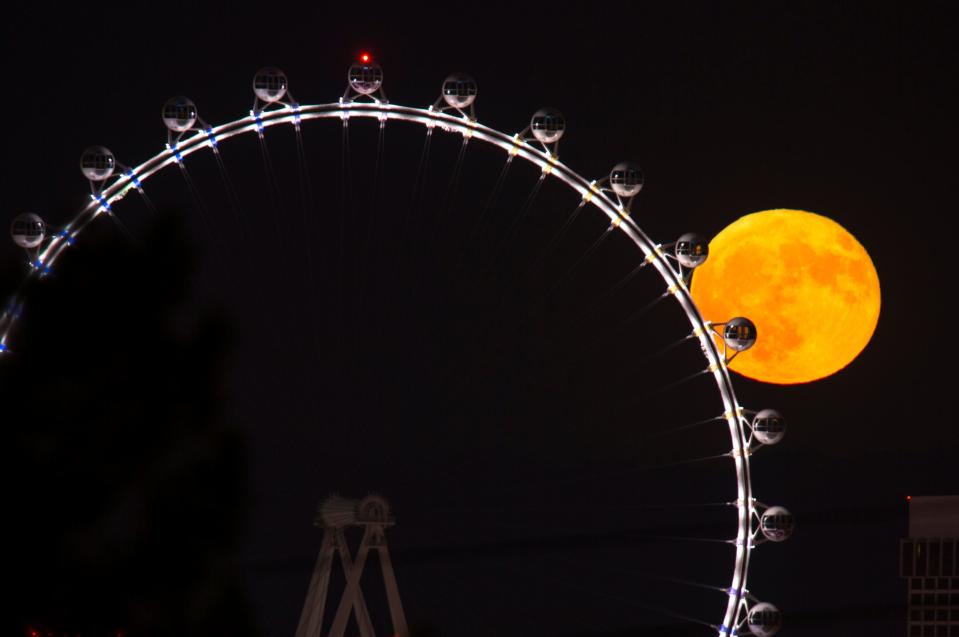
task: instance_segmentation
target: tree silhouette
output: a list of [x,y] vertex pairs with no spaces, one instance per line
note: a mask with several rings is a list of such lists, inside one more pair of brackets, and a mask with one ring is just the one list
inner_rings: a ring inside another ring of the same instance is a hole
[[[246,496],[244,443],[236,423],[226,422],[220,411],[223,374],[231,346],[230,325],[219,315],[189,302],[194,253],[177,215],[164,214],[136,246],[124,241],[107,220],[99,220],[56,265],[55,273],[26,290],[25,314],[14,335],[14,352],[0,360],[0,395],[5,406],[4,480],[12,550],[4,571],[18,628],[5,634],[21,634],[35,625],[55,634],[191,635],[196,634],[251,635],[255,631],[233,560]],[[12,290],[23,268],[19,263],[4,267],[5,289]]]

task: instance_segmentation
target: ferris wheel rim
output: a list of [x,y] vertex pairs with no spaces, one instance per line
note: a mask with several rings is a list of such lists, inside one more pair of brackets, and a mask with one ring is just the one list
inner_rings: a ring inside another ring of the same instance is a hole
[[353,117],[411,122],[425,126],[430,131],[435,128],[494,145],[537,166],[549,177],[564,183],[606,215],[614,226],[632,240],[667,285],[667,293],[675,298],[685,313],[698,340],[722,399],[725,411],[722,417],[729,427],[736,475],[738,519],[734,567],[727,605],[721,625],[715,626],[721,635],[735,634],[742,620],[747,600],[746,585],[752,548],[752,519],[755,514],[749,459],[750,448],[739,405],[725,358],[713,337],[710,325],[701,315],[681,275],[668,263],[660,245],[653,242],[623,208],[598,186],[560,161],[558,157],[536,147],[518,135],[510,135],[467,118],[428,108],[409,107],[380,101],[362,102],[342,100],[338,102],[310,105],[287,105],[273,110],[251,111],[249,115],[220,125],[198,129],[122,174],[98,193],[40,250],[37,261],[42,267],[33,267],[0,318],[0,353],[6,351],[8,337],[19,315],[18,302],[24,286],[32,279],[42,277],[92,220],[104,212],[112,214],[112,206],[163,169],[183,161],[185,157],[206,149],[217,153],[219,142],[248,133],[263,134],[264,128],[286,124],[297,126],[306,121],[340,118],[346,123]]

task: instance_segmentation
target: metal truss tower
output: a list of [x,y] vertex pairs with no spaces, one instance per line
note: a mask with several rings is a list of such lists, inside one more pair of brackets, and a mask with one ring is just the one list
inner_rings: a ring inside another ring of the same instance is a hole
[[[313,524],[324,529],[323,540],[295,637],[344,637],[351,614],[355,615],[361,637],[375,637],[371,619],[360,584],[370,551],[378,552],[392,623],[391,636],[410,637],[385,537],[385,529],[395,523],[388,502],[378,495],[370,495],[359,501],[331,495],[320,506]],[[329,595],[332,567],[338,556],[345,578],[345,587],[328,630],[323,631],[326,602]],[[346,528],[363,528],[362,537],[354,559],[347,542]]]

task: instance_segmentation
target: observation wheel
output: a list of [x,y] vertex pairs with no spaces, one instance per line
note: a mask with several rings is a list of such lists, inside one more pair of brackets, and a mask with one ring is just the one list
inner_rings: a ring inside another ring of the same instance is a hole
[[[410,561],[451,537],[452,551],[504,551],[514,561],[495,575],[483,575],[481,565],[458,565],[452,578],[480,586],[528,575],[542,600],[524,602],[548,608],[557,598],[543,590],[555,584],[569,595],[598,598],[585,625],[596,627],[610,613],[642,611],[654,623],[688,623],[720,634],[774,635],[783,620],[778,608],[755,597],[746,586],[750,560],[757,544],[786,540],[794,527],[789,510],[764,505],[753,495],[751,454],[782,439],[786,420],[773,409],[748,410],[738,402],[727,364],[754,344],[757,329],[746,316],[711,324],[699,313],[688,288],[696,268],[708,258],[708,240],[691,232],[659,244],[644,233],[633,213],[645,181],[639,165],[623,161],[597,179],[584,178],[559,159],[568,121],[554,108],[539,109],[515,135],[483,125],[476,119],[477,82],[460,72],[444,80],[438,99],[425,109],[388,102],[382,68],[367,56],[350,66],[345,94],[331,103],[301,104],[292,97],[285,74],[269,66],[254,75],[254,104],[248,115],[221,125],[207,124],[190,98],[174,97],[162,107],[167,146],[138,165],[125,166],[103,145],[84,150],[79,164],[91,190],[90,202],[63,223],[50,224],[34,212],[18,215],[11,226],[12,239],[28,254],[28,273],[0,316],[0,353],[16,352],[15,328],[29,315],[28,297],[69,266],[73,250],[100,248],[103,236],[85,240],[91,229],[108,226],[134,251],[176,192],[208,257],[197,287],[228,305],[249,303],[251,287],[264,296],[245,320],[255,360],[301,358],[294,377],[305,380],[299,407],[332,431],[322,434],[356,472],[392,465],[400,494],[378,485],[397,505],[400,530],[414,518],[427,519],[408,542]],[[458,594],[439,574],[403,593],[410,608],[425,599]],[[408,463],[389,454],[412,437],[424,444]],[[558,634],[530,609],[533,634]],[[530,624],[492,628],[502,634],[530,634]],[[490,525],[502,531],[494,548],[482,543]],[[409,397],[423,384],[431,387],[427,401]],[[531,556],[540,544],[559,556]],[[264,445],[277,431],[255,433]],[[512,458],[516,466],[504,471],[502,457]],[[703,599],[685,609],[685,599],[696,595]],[[480,602],[464,612],[478,618]],[[564,610],[556,621],[571,624]]]

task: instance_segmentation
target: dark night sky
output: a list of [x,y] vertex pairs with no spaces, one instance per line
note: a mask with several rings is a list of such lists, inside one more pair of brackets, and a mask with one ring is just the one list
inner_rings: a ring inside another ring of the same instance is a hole
[[[94,228],[62,265],[77,262],[78,280],[58,274],[23,332],[24,347],[4,373],[4,399],[20,398],[7,426],[18,431],[7,471],[25,472],[6,489],[23,512],[22,551],[7,576],[22,581],[18,621],[64,626],[148,626],[149,607],[92,602],[84,615],[57,600],[100,589],[122,600],[125,588],[87,565],[118,561],[109,528],[151,539],[129,544],[193,564],[215,552],[210,581],[228,591],[218,612],[262,635],[292,634],[321,534],[310,526],[315,503],[329,493],[383,492],[398,508],[394,545],[400,585],[410,617],[435,633],[613,635],[671,620],[620,601],[640,599],[716,622],[722,603],[681,588],[658,590],[626,573],[668,568],[686,578],[724,585],[725,562],[688,546],[634,547],[622,529],[707,536],[727,531],[711,512],[651,522],[646,502],[722,500],[713,478],[732,482],[727,468],[699,468],[656,478],[630,468],[692,457],[711,442],[692,437],[661,446],[642,429],[709,414],[707,387],[669,395],[643,413],[606,393],[607,373],[637,395],[652,381],[631,350],[579,358],[575,331],[544,332],[544,325],[588,305],[589,291],[629,270],[629,251],[617,243],[576,277],[563,297],[516,331],[501,325],[537,288],[509,288],[511,267],[523,267],[529,232],[493,272],[491,284],[448,289],[432,272],[496,246],[440,241],[419,217],[405,242],[387,240],[404,226],[422,133],[388,129],[386,189],[375,210],[386,219],[348,271],[365,289],[357,325],[338,322],[333,287],[308,295],[300,236],[315,242],[317,277],[336,270],[331,242],[340,203],[340,137],[335,125],[322,123],[305,138],[318,193],[316,215],[302,225],[291,134],[268,134],[291,216],[274,226],[255,141],[224,144],[224,153],[252,218],[244,234],[232,221],[213,163],[196,162],[215,240],[193,220],[150,228],[137,201],[123,202],[148,247],[132,252],[110,228]],[[882,283],[883,310],[872,343],[848,369],[810,385],[779,387],[736,378],[741,403],[783,410],[791,425],[784,443],[755,457],[757,497],[793,509],[801,526],[790,542],[756,551],[751,591],[784,609],[788,635],[902,634],[904,590],[897,576],[897,539],[905,532],[905,495],[959,493],[953,361],[959,354],[948,330],[955,222],[957,18],[946,2],[856,5],[829,3],[633,3],[570,11],[549,5],[428,8],[321,5],[256,9],[167,2],[162,10],[135,2],[108,12],[40,3],[5,11],[3,42],[10,69],[2,108],[7,125],[4,222],[29,209],[56,224],[82,204],[86,185],[76,168],[81,149],[101,142],[132,165],[159,151],[165,139],[158,108],[170,95],[189,94],[211,124],[239,118],[251,105],[250,77],[264,63],[282,67],[301,103],[331,102],[343,92],[346,69],[356,52],[370,47],[384,66],[388,95],[395,103],[428,106],[448,72],[466,70],[479,81],[478,119],[499,130],[520,130],[537,107],[554,104],[568,117],[561,159],[583,175],[600,177],[624,157],[641,163],[648,181],[638,203],[640,226],[662,243],[693,229],[711,237],[741,214],[783,206],[827,214],[851,231],[870,252]],[[147,493],[137,471],[171,441],[201,439],[208,464],[157,454],[172,464],[162,506],[149,516],[98,493]],[[470,149],[454,212],[476,215],[501,165],[495,152]],[[356,216],[351,236],[363,237],[374,134],[357,127],[351,138]],[[436,215],[457,146],[448,138],[436,141],[424,211]],[[191,202],[177,174],[156,180],[154,199],[177,220],[191,215]],[[563,271],[603,228],[596,218],[550,260],[542,281]],[[511,173],[502,205],[520,206],[535,176],[528,168]],[[566,215],[576,201],[545,188],[533,213]],[[594,325],[646,303],[641,288],[591,317]],[[49,498],[62,498],[89,520],[63,524],[50,509]],[[11,288],[21,256],[7,244],[3,292]],[[132,562],[163,573],[168,589],[181,580],[157,558]],[[511,299],[499,316],[482,309],[502,291]],[[86,560],[58,561],[81,536]],[[679,353],[662,374],[695,371]],[[451,213],[441,239],[470,226]],[[603,591],[597,597],[574,586],[582,580]],[[677,315],[663,314],[654,325],[675,326]],[[226,629],[211,611],[212,635]],[[43,365],[56,355],[61,372]]]

